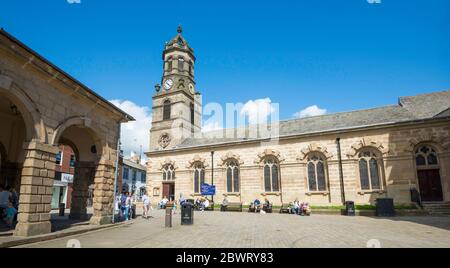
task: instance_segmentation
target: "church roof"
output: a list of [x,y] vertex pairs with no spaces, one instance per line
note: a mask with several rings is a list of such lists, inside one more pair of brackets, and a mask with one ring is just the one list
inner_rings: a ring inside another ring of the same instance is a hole
[[[399,98],[399,104],[369,109],[346,112],[282,121],[279,122],[279,136],[283,137],[312,134],[317,134],[334,131],[339,131],[401,123],[412,121],[436,118],[444,118],[449,116],[450,102],[450,90],[445,91]],[[265,134],[251,135],[249,128],[256,128],[256,126],[250,126],[246,128],[226,129],[215,131],[202,133],[201,137],[188,138],[174,149],[202,146],[244,142],[247,141],[270,138]],[[236,133],[245,133],[245,135],[236,135]]]

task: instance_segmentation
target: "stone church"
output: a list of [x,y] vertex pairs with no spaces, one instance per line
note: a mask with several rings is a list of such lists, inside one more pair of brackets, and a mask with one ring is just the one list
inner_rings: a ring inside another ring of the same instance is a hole
[[450,203],[450,90],[400,98],[397,104],[376,108],[282,121],[276,124],[278,132],[275,138],[270,134],[249,135],[256,126],[208,132],[201,132],[202,116],[201,94],[196,89],[194,66],[196,60],[193,50],[184,38],[180,27],[177,34],[171,41],[166,43],[163,53],[163,74],[161,84],[155,86],[156,91],[152,97],[153,123],[150,132],[150,142],[147,187],[153,202],[157,202],[165,196],[178,199],[181,194],[190,199],[201,196],[201,183],[216,185],[215,204],[220,203],[226,196],[229,201],[248,204],[257,198],[261,200],[267,199],[275,205],[292,202],[296,199],[309,202],[314,205],[338,205],[350,200],[358,204],[373,204],[377,198],[392,197],[396,204],[413,204],[411,190],[416,188],[422,202]]

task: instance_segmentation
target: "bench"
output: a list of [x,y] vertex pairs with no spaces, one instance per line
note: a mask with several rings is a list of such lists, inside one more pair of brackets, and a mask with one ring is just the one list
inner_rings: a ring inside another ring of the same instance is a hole
[[261,203],[257,208],[253,206],[253,202],[252,202],[249,207],[249,211],[247,212],[260,212],[261,208],[261,204],[262,205]]
[[242,212],[242,203],[235,202],[231,202],[230,204],[229,202],[227,206],[221,205],[221,210],[222,212],[229,211],[233,211]]
[[287,204],[286,203],[282,204],[282,205],[279,212],[280,214],[285,213],[290,213],[290,204]]
[[273,204],[271,203],[270,202],[269,206],[263,205],[263,210],[267,213],[272,213],[273,209],[271,208],[273,208]]

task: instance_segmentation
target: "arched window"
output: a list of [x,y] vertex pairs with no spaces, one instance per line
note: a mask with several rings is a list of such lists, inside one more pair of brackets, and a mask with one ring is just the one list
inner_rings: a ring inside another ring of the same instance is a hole
[[325,159],[321,154],[313,153],[308,156],[307,168],[308,174],[308,181],[309,191],[326,191],[327,189],[326,183],[327,179],[325,167]]
[[200,193],[201,191],[201,185],[205,183],[205,169],[202,163],[196,163],[194,166],[194,192],[196,193]]
[[278,160],[274,157],[267,157],[264,161],[264,179],[265,191],[268,192],[279,192],[280,190],[280,173],[279,164]]
[[173,67],[172,61],[172,57],[169,57],[168,60],[168,72],[171,72]]
[[163,169],[163,181],[171,181],[175,180],[175,171],[173,165],[169,164],[170,165],[166,165]]
[[170,120],[171,116],[171,104],[170,100],[165,100],[163,106],[163,120]]
[[226,170],[227,178],[226,176],[227,182],[227,192],[230,193],[236,193],[240,191],[240,175],[238,162],[235,160],[229,160],[226,165]]
[[180,72],[184,70],[184,62],[185,62],[183,58],[179,58],[178,61],[178,71]]
[[416,162],[416,166],[418,167],[435,166],[439,165],[438,159],[436,151],[432,148],[426,145],[425,145],[418,148],[415,153]]
[[359,154],[359,167],[361,190],[381,190],[380,167],[379,160],[376,153],[369,149],[363,150]]
[[191,127],[191,132],[194,133],[195,119],[195,108],[193,103],[191,103],[190,106],[190,111]]
[[189,72],[189,75],[193,76],[191,75],[193,75],[192,71],[193,69],[193,65],[192,61],[189,61],[188,66],[189,70],[188,68]]

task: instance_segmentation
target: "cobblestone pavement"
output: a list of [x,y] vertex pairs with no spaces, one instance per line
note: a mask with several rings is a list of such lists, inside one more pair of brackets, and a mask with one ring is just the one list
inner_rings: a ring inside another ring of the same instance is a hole
[[194,226],[181,226],[179,213],[175,214],[173,220],[173,228],[164,228],[164,211],[153,211],[151,219],[146,220],[139,218],[132,225],[106,230],[102,230],[77,236],[63,238],[45,242],[28,245],[24,247],[65,247],[70,239],[76,239],[80,241],[81,247],[90,248],[106,247],[110,248],[119,247],[160,247],[164,248],[179,247],[204,248],[262,248],[273,247],[277,248],[328,247],[367,247],[367,242],[372,239],[377,239],[383,247],[450,247],[450,217],[402,217],[388,218],[352,217],[325,215],[316,215],[305,217],[283,214],[268,214],[264,215],[247,213],[195,212]]

